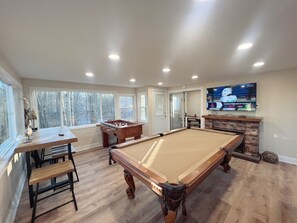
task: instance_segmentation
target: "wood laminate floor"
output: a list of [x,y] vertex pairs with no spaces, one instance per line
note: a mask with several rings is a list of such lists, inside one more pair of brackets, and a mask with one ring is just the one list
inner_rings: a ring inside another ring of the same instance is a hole
[[[194,223],[240,223],[260,223],[264,222],[279,223],[297,223],[297,166],[281,163],[276,165],[263,162],[256,164],[248,161],[232,158],[231,165],[231,173],[227,174],[222,171],[222,167],[219,167],[187,197],[186,204],[189,216],[183,217],[179,208],[177,222]],[[158,223],[164,222],[157,196],[141,182],[135,179],[136,187],[136,196],[134,200],[128,200],[125,191],[127,187],[124,179],[122,166],[116,165],[108,166],[108,149],[97,149],[87,152],[77,154],[75,158],[81,182],[75,183],[75,192],[79,210],[76,212],[72,203],[58,209],[37,219],[36,223],[105,223]],[[32,210],[29,205],[27,186],[25,184],[15,220],[16,223],[30,222]],[[63,193],[40,202],[37,208],[37,213],[50,208],[70,198],[70,192]]]

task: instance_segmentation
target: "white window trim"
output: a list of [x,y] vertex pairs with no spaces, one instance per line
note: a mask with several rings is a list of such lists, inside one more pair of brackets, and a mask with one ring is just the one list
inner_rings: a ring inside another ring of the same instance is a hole
[[118,100],[117,102],[118,106],[118,110],[117,108],[118,113],[117,114],[119,115],[116,115],[120,118],[118,119],[121,119],[121,115],[120,113],[121,109],[120,104],[120,99],[118,98],[127,96],[131,97],[132,95],[133,99],[133,119],[128,121],[132,121],[136,122],[137,120],[137,114],[136,99],[136,95],[134,94],[126,94],[120,93],[117,98]]

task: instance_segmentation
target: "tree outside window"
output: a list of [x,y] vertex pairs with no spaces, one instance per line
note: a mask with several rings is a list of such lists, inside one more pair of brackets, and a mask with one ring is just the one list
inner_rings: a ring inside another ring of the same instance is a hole
[[109,119],[114,119],[115,115],[115,111],[114,94],[110,93],[89,92],[69,91],[52,91],[36,90],[35,93],[37,101],[37,107],[39,119],[39,128],[45,128],[61,126],[68,126],[66,127],[79,126],[93,124]]
[[0,102],[1,100],[0,107],[0,144],[1,144],[9,138],[9,126],[8,107],[8,90],[9,86],[4,83],[0,81]]
[[124,95],[126,96],[121,96],[119,97],[120,111],[120,118],[124,120],[128,120],[132,121],[135,120],[134,107],[134,96],[130,95],[132,96]]

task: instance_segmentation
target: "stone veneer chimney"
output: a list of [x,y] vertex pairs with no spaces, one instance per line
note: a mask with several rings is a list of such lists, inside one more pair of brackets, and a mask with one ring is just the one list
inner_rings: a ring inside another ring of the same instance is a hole
[[205,115],[201,116],[205,119],[205,129],[211,129],[224,131],[228,131],[237,133],[244,134],[244,139],[243,143],[245,154],[240,154],[235,152],[233,155],[236,157],[247,159],[253,161],[258,162],[260,161],[259,146],[259,137],[260,129],[259,131],[260,123],[263,117],[255,117],[239,116],[217,115]]

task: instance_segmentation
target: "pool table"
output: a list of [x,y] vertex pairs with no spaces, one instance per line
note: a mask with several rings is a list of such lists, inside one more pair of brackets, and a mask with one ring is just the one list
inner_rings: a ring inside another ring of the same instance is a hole
[[103,122],[97,124],[100,128],[102,133],[102,137],[103,147],[108,147],[109,145],[109,135],[112,135],[117,137],[117,143],[122,143],[126,141],[126,138],[133,137],[135,138],[133,139],[137,139],[141,138],[142,132],[142,128],[143,124],[141,123],[136,123],[124,120],[112,120]]
[[135,142],[128,142],[120,144],[111,148],[110,153],[112,159],[124,168],[124,176],[125,180],[128,185],[126,192],[129,199],[135,198],[135,187],[133,175],[147,185],[159,198],[164,217],[166,223],[174,223],[177,213],[178,208],[181,204],[183,216],[187,214],[185,204],[186,198],[195,188],[200,183],[218,166],[222,165],[225,172],[230,172],[229,162],[231,158],[232,152],[243,141],[243,136],[232,133],[194,128],[183,128],[143,139],[136,140]]

